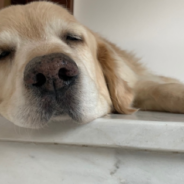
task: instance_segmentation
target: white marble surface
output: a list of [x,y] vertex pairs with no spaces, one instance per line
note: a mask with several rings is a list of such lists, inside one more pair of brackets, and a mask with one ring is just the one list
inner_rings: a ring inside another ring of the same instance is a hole
[[139,112],[131,116],[123,115],[110,115],[96,120],[86,125],[77,125],[72,123],[68,120],[61,122],[55,122],[51,124],[44,129],[38,130],[33,130],[21,128],[16,126],[4,119],[0,117],[0,184],[184,184],[184,115],[180,114],[176,114],[149,112]]
[[184,154],[148,152],[144,151],[134,151],[110,148],[102,148],[58,145],[42,144],[20,143],[14,143],[0,142],[0,183],[3,184],[183,184],[184,182]]
[[17,141],[26,142],[49,143],[55,143],[71,145],[86,145],[90,146],[122,148],[141,149],[153,150],[168,151],[173,151],[184,152],[184,114],[176,114],[153,112],[139,112],[132,115],[109,115],[105,117],[95,120],[95,121],[85,125],[79,125],[71,123],[68,119],[63,122],[56,122],[52,123],[45,128],[40,130],[33,130],[21,128],[14,125],[1,117],[0,121],[0,140]]

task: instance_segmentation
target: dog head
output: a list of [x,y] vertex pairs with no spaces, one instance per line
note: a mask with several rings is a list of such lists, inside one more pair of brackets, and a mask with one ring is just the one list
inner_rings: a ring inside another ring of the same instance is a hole
[[47,2],[34,2],[27,5],[21,6],[11,6],[0,11],[0,114],[9,120],[20,126],[35,128],[41,127],[53,119],[67,115],[76,121],[85,123],[111,112],[116,111],[120,113],[130,113],[135,110],[130,108],[133,97],[132,92],[126,83],[120,76],[118,72],[117,56],[115,47],[76,21],[74,17],[63,8],[55,4]]

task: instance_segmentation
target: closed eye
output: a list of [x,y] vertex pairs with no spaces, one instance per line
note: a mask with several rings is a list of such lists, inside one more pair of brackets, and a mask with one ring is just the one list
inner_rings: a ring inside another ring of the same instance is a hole
[[76,35],[75,35],[70,34],[66,35],[66,39],[65,37],[66,41],[74,41],[72,42],[82,41],[82,38],[81,37]]
[[11,52],[11,51],[6,50],[8,51],[1,51],[0,49],[0,60],[4,59],[9,56],[10,56]]

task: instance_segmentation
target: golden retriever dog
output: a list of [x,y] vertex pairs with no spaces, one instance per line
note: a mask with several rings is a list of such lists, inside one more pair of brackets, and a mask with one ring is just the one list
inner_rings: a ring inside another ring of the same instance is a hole
[[49,2],[35,2],[25,5],[10,6],[10,7],[0,10],[0,114],[17,125],[25,127],[34,128],[42,127],[53,119],[62,119],[63,116],[70,116],[75,122],[86,123],[110,113],[130,114],[137,111],[137,109],[145,110],[164,111],[179,113],[184,113],[184,85],[175,79],[154,75],[150,71],[140,64],[134,56],[122,50],[82,25],[66,10],[60,6]]

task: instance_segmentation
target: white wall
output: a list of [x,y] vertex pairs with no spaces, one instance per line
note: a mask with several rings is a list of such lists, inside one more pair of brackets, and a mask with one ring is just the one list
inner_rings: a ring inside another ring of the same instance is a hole
[[161,74],[174,77],[184,81],[184,0],[75,0],[74,13],[75,17],[82,23],[88,26],[88,27],[104,36],[122,48],[134,52],[137,56],[142,58],[141,61],[147,65],[150,69],[158,74]]

